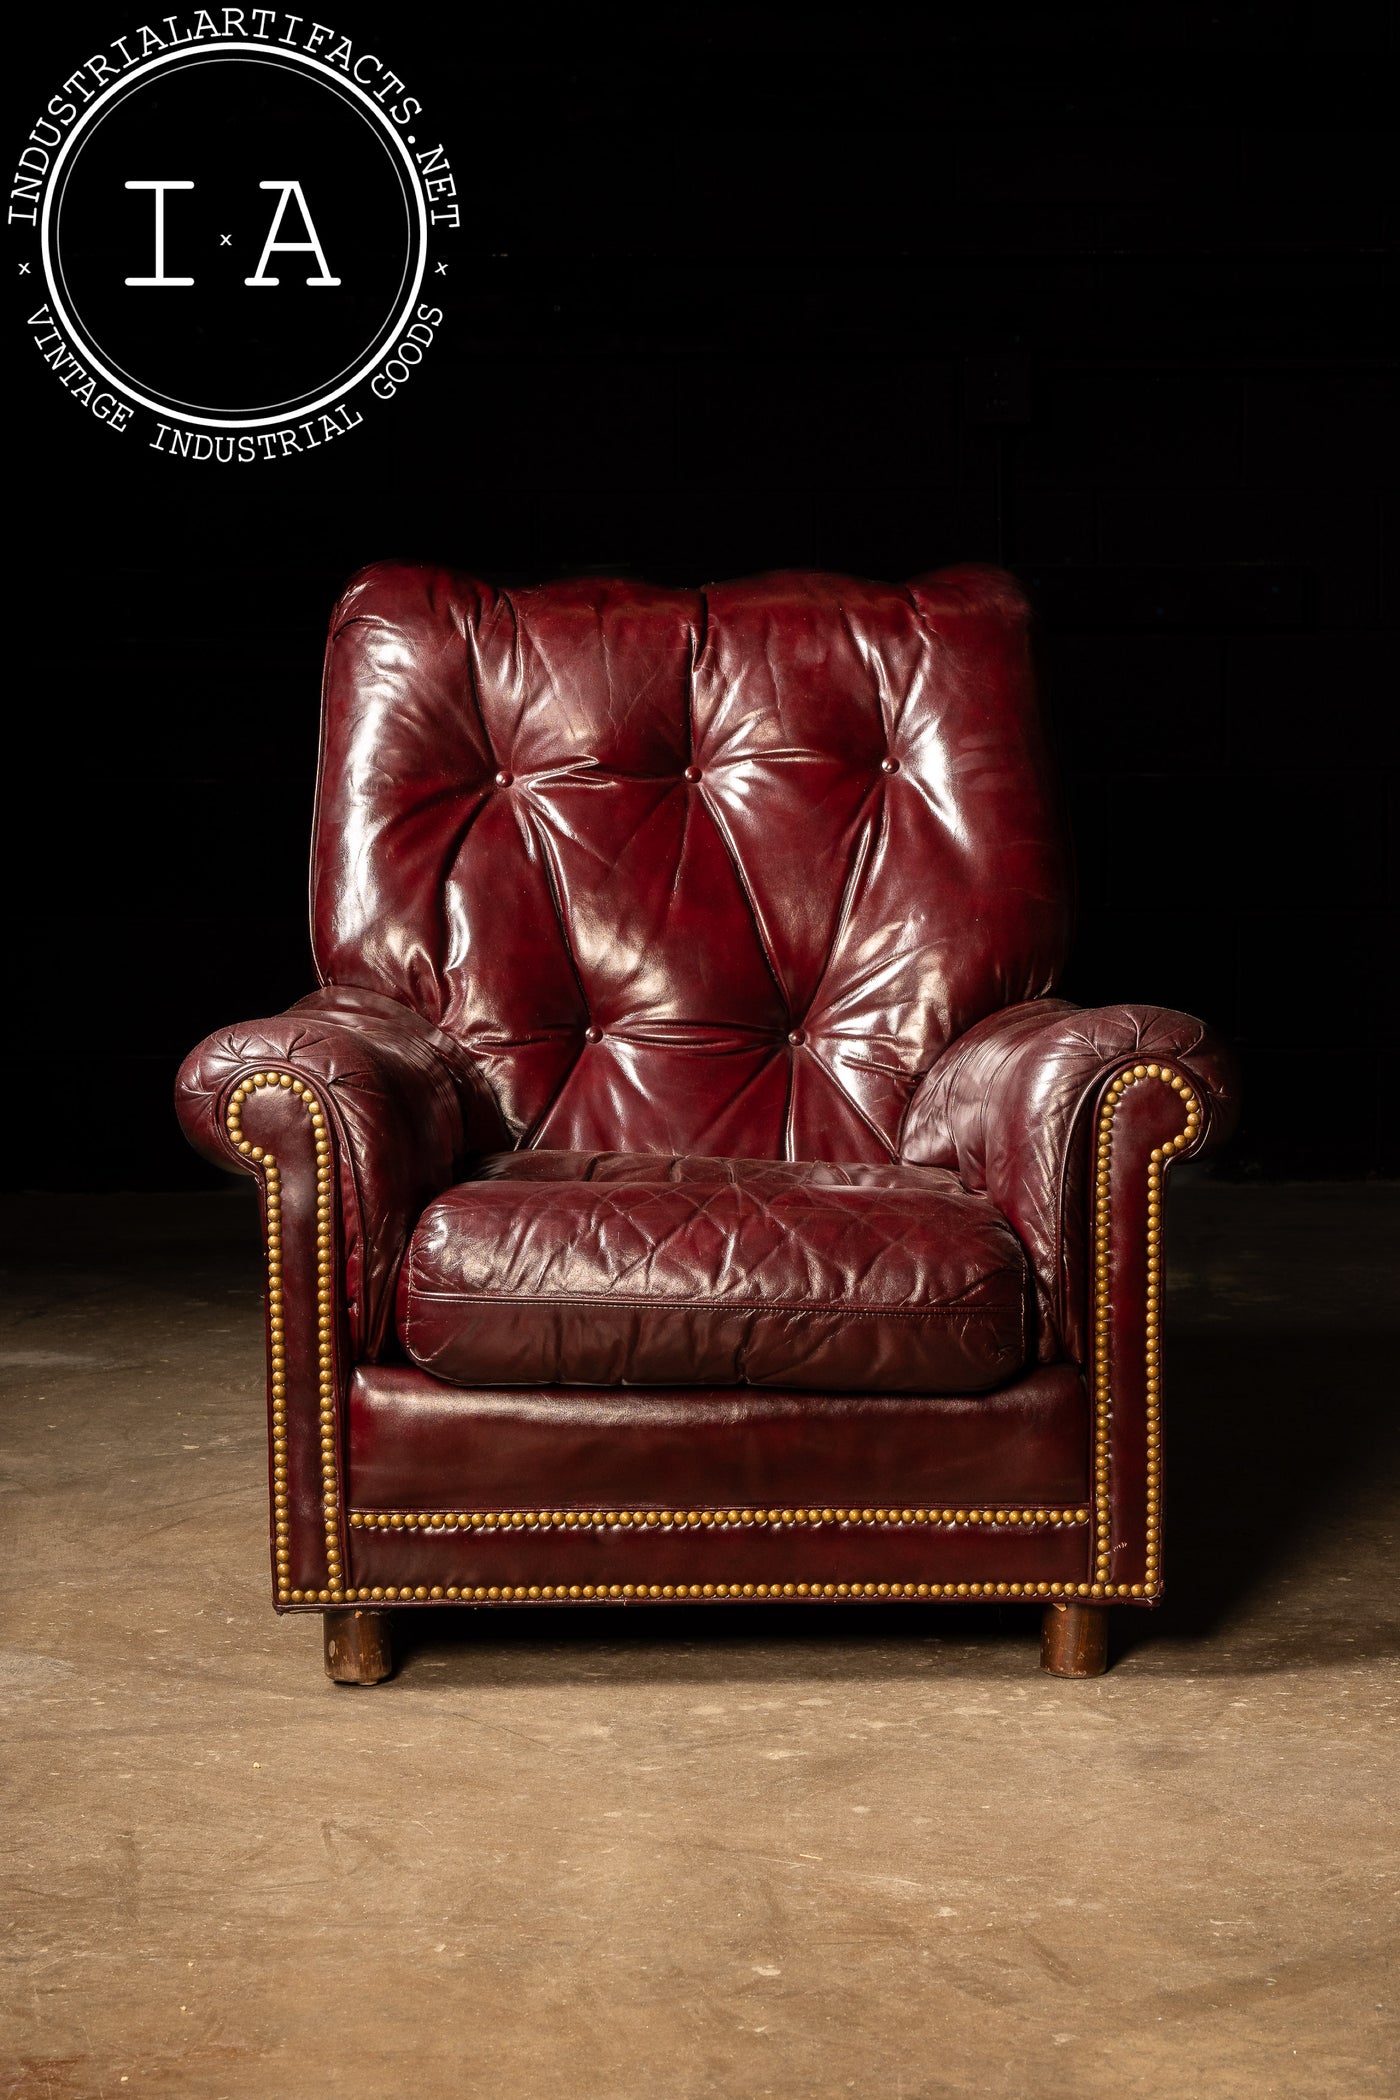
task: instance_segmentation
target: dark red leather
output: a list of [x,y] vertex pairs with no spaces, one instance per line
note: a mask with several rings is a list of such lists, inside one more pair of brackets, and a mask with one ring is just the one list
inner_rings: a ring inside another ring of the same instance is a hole
[[890,1159],[913,1088],[945,1046],[989,1011],[1049,989],[1067,944],[1069,889],[1058,808],[1030,671],[1023,601],[1011,579],[992,569],[956,568],[902,588],[814,574],[780,574],[692,593],[595,580],[507,593],[434,569],[379,565],[348,587],[331,625],[313,879],[314,946],[322,979],[369,986],[410,1005],[461,1042],[488,1076],[513,1134],[546,1148],[852,1160]]
[[[363,1595],[377,1586],[466,1591],[551,1586],[557,1593],[616,1585],[633,1597],[659,1586],[920,1584],[994,1586],[1077,1583],[1090,1572],[1086,1497],[1087,1405],[1082,1378],[1068,1365],[1036,1372],[983,1399],[908,1399],[724,1390],[535,1393],[455,1390],[408,1366],[358,1370],[349,1391],[350,1579]],[[612,1521],[568,1524],[574,1511]]]
[[[991,569],[952,569],[903,588],[791,573],[689,593],[592,580],[506,594],[441,571],[388,564],[357,577],[336,609],[328,651],[313,872],[313,933],[323,989],[288,1013],[211,1036],[181,1071],[180,1116],[202,1151],[259,1176],[267,1241],[272,1547],[278,1605],[753,1595],[1157,1596],[1162,1568],[1161,1192],[1169,1165],[1225,1135],[1235,1108],[1229,1057],[1197,1022],[1150,1006],[1079,1011],[1049,996],[1068,939],[1068,873],[1016,586]],[[422,1219],[422,1263],[405,1289],[415,1350],[427,1339],[429,1257],[458,1296],[436,1344],[465,1390],[401,1362],[391,1314],[405,1247]],[[953,1367],[920,1364],[921,1396],[896,1397],[917,1330],[958,1336],[957,1395],[928,1395]],[[560,1175],[558,1153],[659,1155],[639,1189],[635,1163]],[[599,1373],[641,1381],[609,1392],[540,1382]],[[780,1162],[852,1162],[843,1178],[776,1168]],[[737,1303],[762,1302],[740,1338],[723,1331]],[[940,1191],[937,1217],[906,1210],[913,1188]],[[901,1312],[834,1322],[834,1302]],[[878,1213],[879,1238],[857,1247],[856,1214]],[[757,1371],[783,1391],[719,1384]],[[592,1302],[560,1317],[559,1284]],[[646,1297],[619,1307],[640,1261]]]
[[498,1147],[505,1135],[490,1091],[459,1046],[410,1009],[376,992],[338,986],[313,993],[283,1014],[216,1032],[186,1058],[177,1080],[176,1107],[189,1141],[218,1165],[245,1165],[230,1143],[225,1120],[229,1095],[242,1076],[271,1064],[317,1086],[332,1120],[344,1248],[345,1308],[353,1348],[368,1361],[393,1343],[393,1293],[407,1239],[426,1202],[457,1178],[474,1152]]
[[976,1393],[1007,1381],[1026,1361],[1029,1287],[1022,1246],[992,1205],[935,1168],[539,1151],[487,1157],[473,1177],[428,1206],[413,1236],[398,1290],[399,1338],[413,1363],[462,1385],[741,1385],[919,1394]]
[[1083,1524],[1019,1525],[894,1523],[786,1525],[780,1521],[715,1527],[506,1528],[487,1533],[458,1529],[351,1530],[350,1561],[358,1600],[372,1602],[378,1588],[396,1587],[401,1600],[437,1601],[463,1594],[479,1602],[524,1602],[532,1593],[551,1602],[586,1601],[583,1592],[615,1586],[618,1600],[683,1591],[699,1602],[701,1585],[766,1588],[773,1595],[821,1586],[895,1586],[936,1585],[949,1596],[957,1585],[990,1601],[999,1583],[1002,1595],[1080,1584],[1088,1571],[1088,1530]]
[[994,1394],[973,1398],[916,1399],[743,1389],[462,1390],[407,1364],[358,1367],[349,1385],[348,1503],[355,1512],[767,1507],[773,1505],[919,1503],[966,1508],[1081,1505],[1087,1489],[1087,1405],[1082,1375],[1067,1364],[1029,1372]]
[[1039,1313],[1038,1356],[1048,1362],[1064,1352],[1083,1362],[1090,1214],[1087,1196],[1089,1113],[1108,1074],[1139,1061],[1170,1062],[1193,1077],[1205,1110],[1195,1152],[1222,1141],[1235,1125],[1238,1084],[1232,1054],[1201,1022],[1183,1014],[1143,1004],[1083,1010],[1064,1000],[1047,998],[1014,1006],[986,1017],[946,1049],[912,1101],[900,1144],[906,1160],[951,1169],[968,1189],[985,1193],[1014,1227],[1032,1262]]

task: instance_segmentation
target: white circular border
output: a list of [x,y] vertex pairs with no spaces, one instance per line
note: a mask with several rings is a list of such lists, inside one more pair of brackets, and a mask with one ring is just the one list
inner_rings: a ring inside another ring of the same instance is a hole
[[[256,411],[236,410],[230,405],[224,412],[230,424],[238,417],[266,425],[311,411],[305,408],[286,408],[283,401],[263,403]],[[404,185],[402,169],[392,169],[400,183],[408,244],[393,302],[397,304],[408,281],[412,257],[412,207],[409,195],[418,196],[417,184]],[[172,70],[194,70],[202,64],[218,64],[222,51],[214,45],[201,45],[165,54]],[[373,361],[389,356],[403,329],[402,315],[392,313],[374,333],[378,348],[369,353]],[[399,141],[384,123],[375,124],[355,108],[348,95],[342,95],[344,106],[353,114],[361,114],[375,142],[393,166],[393,150]],[[190,423],[205,415],[207,405],[183,400],[167,390],[163,410],[176,418]],[[113,100],[103,109],[90,111],[94,121],[84,140],[73,140],[68,174],[107,116],[115,111],[119,104]],[[121,383],[131,394],[141,382],[107,350],[100,352],[107,359],[113,383]],[[341,383],[342,375],[361,365],[365,355],[363,346],[346,359],[337,372],[320,382],[331,395]],[[51,269],[66,290],[66,271],[62,263],[59,226],[53,229]],[[88,337],[74,321],[73,334],[79,335],[89,356],[96,362],[95,338]],[[341,95],[344,88],[359,83],[348,83],[337,70],[331,68],[332,92]],[[270,52],[258,61],[274,67],[296,54]],[[64,205],[58,194],[62,184],[54,184],[54,215],[60,214]],[[111,84],[118,90],[131,76],[127,74]],[[300,401],[309,389],[302,389],[300,394],[285,398]],[[55,275],[47,280],[56,291]],[[65,318],[73,319],[71,307]],[[132,98],[141,91],[138,84]]]
[[[197,415],[148,398],[107,368],[95,355],[63,305],[56,286],[50,258],[50,219],[60,171],[72,146],[84,126],[106,101],[142,74],[151,74],[172,61],[193,55],[184,45],[126,71],[84,110],[58,152],[46,190],[40,229],[41,260],[55,315],[94,370],[123,396],[165,420],[207,428],[246,430],[272,427],[317,413],[351,391],[390,353],[411,318],[426,268],[428,237],[426,203],[418,173],[405,145],[385,114],[359,84],[310,54],[274,46],[276,57],[303,65],[358,97],[393,141],[409,173],[418,216],[418,264],[404,304],[385,341],[355,373],[322,397],[274,415],[238,418]],[[212,58],[250,55],[266,59],[270,50],[265,44],[242,42],[206,45],[204,54]]]

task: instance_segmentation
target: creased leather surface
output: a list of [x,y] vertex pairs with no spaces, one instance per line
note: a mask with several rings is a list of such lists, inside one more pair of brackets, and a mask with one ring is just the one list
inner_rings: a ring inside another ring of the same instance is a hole
[[1188,1073],[1206,1109],[1197,1151],[1228,1137],[1238,1109],[1234,1061],[1226,1046],[1195,1018],[1147,1004],[1081,1009],[1064,1000],[1047,998],[1014,1006],[980,1021],[946,1051],[912,1102],[901,1145],[906,1159],[954,1171],[968,1189],[984,1192],[1011,1223],[1031,1258],[1040,1318],[1037,1353],[1046,1362],[1066,1351],[1083,1361],[1091,1216],[1088,1203],[1089,1125],[1093,1104],[1107,1075],[1126,1063],[1156,1061]]
[[313,880],[313,942],[323,978],[369,986],[409,1004],[464,1044],[489,1078],[516,1140],[549,1148],[861,1160],[890,1159],[913,1087],[947,1044],[988,1011],[1049,989],[1067,942],[1069,890],[1058,809],[1028,660],[1024,603],[1009,576],[968,566],[898,587],[792,572],[690,592],[598,580],[509,593],[436,569],[383,564],[349,586],[331,624]]
[[361,988],[325,987],[280,1015],[214,1032],[186,1059],[177,1078],[176,1107],[190,1142],[218,1165],[246,1164],[229,1143],[224,1121],[228,1095],[242,1076],[273,1063],[314,1085],[329,1114],[336,1154],[350,1335],[357,1354],[372,1361],[392,1339],[393,1292],[407,1239],[425,1203],[456,1177],[475,1150],[499,1144],[505,1136],[490,1092],[458,1045],[399,1003]]
[[1087,1399],[1081,1374],[1068,1364],[1031,1371],[992,1395],[926,1399],[745,1389],[462,1390],[409,1365],[381,1365],[356,1370],[349,1390],[349,1501],[356,1510],[488,1511],[909,1503],[964,1506],[1080,1505],[1087,1491]]
[[[1192,1151],[1225,1135],[1235,1109],[1229,1055],[1196,1021],[1149,1006],[1082,1011],[1049,996],[1067,944],[1070,885],[1017,588],[999,571],[964,567],[897,587],[789,573],[689,593],[592,580],[509,594],[439,570],[388,563],[357,577],[337,608],[328,649],[311,903],[320,991],[292,1012],[211,1036],[180,1074],[180,1116],[200,1149],[235,1165],[222,1122],[230,1090],[262,1066],[298,1074],[327,1104],[328,1133],[311,1126],[291,1089],[256,1089],[244,1106],[249,1141],[278,1152],[283,1302],[269,1309],[269,1389],[285,1419],[278,1601],[317,1606],[337,1597],[344,1551],[359,1582],[433,1586],[454,1554],[463,1583],[574,1581],[583,1556],[618,1580],[932,1577],[1083,1580],[1089,1543],[1072,1525],[1016,1534],[874,1526],[820,1539],[823,1566],[797,1565],[784,1530],[611,1529],[454,1532],[346,1529],[341,1438],[353,1437],[352,1492],[420,1506],[725,1500],[905,1499],[1079,1501],[1090,1447],[1082,1362],[1088,1277],[1090,1140],[1096,1104],[1124,1062],[1158,1060],[1187,1073],[1204,1109]],[[1147,1158],[1174,1139],[1180,1096],[1145,1084],[1120,1103],[1112,1166],[1114,1229],[1106,1290],[1108,1572],[1148,1595],[1158,1442],[1149,1408]],[[473,1390],[374,1357],[398,1353],[392,1297],[408,1239],[425,1211],[421,1256],[447,1287],[407,1307],[413,1345]],[[318,1201],[317,1145],[336,1175],[332,1218]],[[322,1320],[317,1261],[334,1263],[338,1301]],[[625,1392],[547,1381],[630,1378]]]
[[399,1338],[413,1363],[462,1384],[747,1385],[927,1394],[983,1391],[1010,1378],[1025,1363],[1028,1283],[1023,1252],[1014,1234],[986,1199],[968,1194],[953,1175],[920,1167],[527,1151],[485,1159],[479,1174],[429,1205],[413,1236],[399,1291]]

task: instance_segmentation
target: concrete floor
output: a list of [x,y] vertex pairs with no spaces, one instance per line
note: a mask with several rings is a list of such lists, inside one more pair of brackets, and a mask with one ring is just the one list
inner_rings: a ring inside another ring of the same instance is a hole
[[318,1622],[275,1619],[267,1603],[259,1276],[247,1190],[198,1197],[12,1199],[3,1363],[10,1383],[4,1510],[7,1958],[3,2093],[29,2100],[265,2100],[453,2095],[924,2100],[964,2094],[1067,2100],[1283,2095],[1365,2100],[1400,2093],[1397,2038],[1397,1406],[1392,1188],[1241,1188],[1197,1181],[1174,1196],[1168,1607],[1122,1619],[1117,1667],[1087,1685],[1038,1676],[1032,1611],[735,1607],[419,1619],[396,1682],[372,1691],[336,1690],[322,1677]]

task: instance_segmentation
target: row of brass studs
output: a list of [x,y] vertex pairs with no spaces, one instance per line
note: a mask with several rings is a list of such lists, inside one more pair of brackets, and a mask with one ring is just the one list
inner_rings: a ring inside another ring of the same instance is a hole
[[[1070,1582],[974,1582],[823,1582],[519,1585],[461,1586],[389,1585],[346,1589],[336,1600],[357,1603],[451,1601],[500,1603],[653,1600],[705,1600],[728,1601],[803,1599],[810,1601],[960,1599],[1143,1598],[1152,1593],[1146,1584]],[[293,1603],[326,1603],[326,1591],[290,1591]]]
[[[1112,1421],[1110,1354],[1110,1205],[1113,1121],[1127,1088],[1149,1078],[1177,1091],[1187,1112],[1184,1130],[1150,1153],[1148,1176],[1146,1292],[1146,1488],[1145,1595],[1157,1592],[1160,1566],[1161,1229],[1162,1176],[1167,1162],[1194,1141],[1201,1126],[1200,1105],[1188,1082],[1169,1066],[1139,1064],[1119,1074],[1108,1090],[1099,1116],[1095,1181],[1095,1377],[1094,1491],[1095,1495],[1095,1576],[1106,1586],[1111,1564],[1110,1440]],[[1123,1585],[1107,1586],[1104,1594],[1121,1594]]]
[[960,1527],[978,1525],[1042,1527],[1087,1524],[1089,1509],[1012,1508],[956,1509],[824,1508],[819,1509],[753,1508],[662,1510],[547,1510],[464,1512],[351,1512],[349,1522],[353,1528],[397,1531],[419,1529],[435,1531],[540,1528],[591,1529],[642,1527],[708,1528],[820,1526],[826,1524]]
[[[262,1167],[266,1189],[268,1304],[272,1381],[274,1548],[278,1601],[340,1603],[346,1598],[339,1542],[339,1491],[336,1454],[336,1393],[334,1359],[334,1246],[331,1183],[331,1148],[325,1116],[317,1096],[289,1073],[259,1071],[240,1082],[230,1097],[226,1122],[236,1149]],[[299,1098],[308,1115],[314,1135],[316,1163],[317,1310],[319,1411],[323,1514],[328,1586],[314,1593],[289,1587],[290,1568],[284,1305],[282,1279],[280,1171],[274,1154],[243,1138],[241,1108],[252,1092],[267,1087],[281,1087]]]
[[[1076,1585],[778,1585],[580,1586],[556,1589],[560,1597],[614,1596],[923,1595],[1140,1595],[1154,1592],[1160,1563],[1160,1393],[1161,1187],[1164,1164],[1192,1142],[1200,1126],[1199,1105],[1187,1082],[1169,1068],[1148,1063],[1121,1073],[1110,1088],[1100,1117],[1096,1175],[1095,1582]],[[279,1601],[339,1602],[379,1594],[394,1600],[399,1591],[359,1592],[342,1588],[335,1439],[333,1244],[330,1184],[330,1149],[325,1118],[317,1097],[289,1074],[255,1072],[230,1097],[227,1125],[236,1149],[262,1166],[266,1187],[269,1329],[272,1361],[275,1549]],[[1110,1435],[1112,1402],[1108,1357],[1110,1166],[1114,1114],[1129,1085],[1156,1078],[1180,1093],[1188,1113],[1184,1130],[1150,1155],[1146,1316],[1147,1463],[1146,1584],[1111,1585]],[[242,1138],[241,1107],[251,1091],[276,1084],[302,1099],[315,1133],[317,1192],[318,1350],[323,1505],[329,1587],[313,1592],[287,1588],[289,1567],[284,1306],[281,1279],[280,1172],[274,1155]],[[1088,1512],[822,1512],[529,1512],[466,1514],[468,1525],[661,1523],[828,1522],[1084,1522]],[[402,1594],[421,1600],[437,1596],[520,1600],[556,1597],[555,1585],[510,1589],[416,1589]],[[355,1515],[351,1524],[401,1529],[403,1517]],[[462,1513],[439,1513],[438,1529],[463,1523]],[[426,1528],[435,1528],[435,1513],[426,1513]]]

